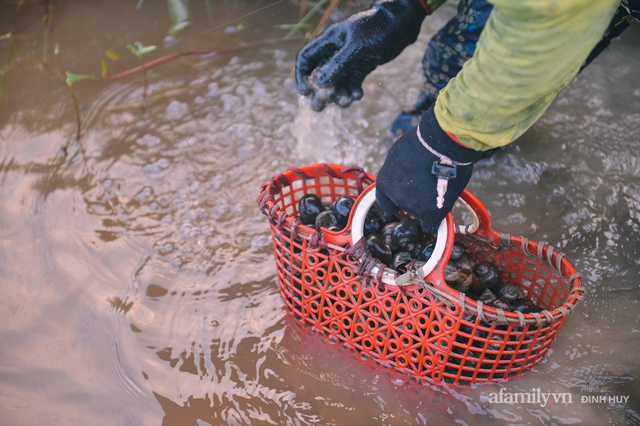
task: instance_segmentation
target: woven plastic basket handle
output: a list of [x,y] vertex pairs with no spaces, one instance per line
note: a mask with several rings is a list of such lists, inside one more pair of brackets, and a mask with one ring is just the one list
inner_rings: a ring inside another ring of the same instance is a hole
[[[468,190],[464,190],[459,200],[469,211],[473,218],[473,225],[456,226],[456,232],[463,234],[473,234],[474,238],[485,241],[496,247],[519,247],[522,252],[522,257],[529,256],[529,268],[536,265],[546,263],[557,272],[558,276],[567,280],[571,286],[568,290],[563,304],[550,311],[544,311],[540,314],[525,314],[524,319],[516,318],[517,312],[504,312],[505,319],[511,322],[522,321],[522,323],[542,325],[559,320],[568,315],[582,298],[584,290],[581,281],[582,275],[576,271],[574,266],[566,259],[564,253],[556,251],[550,246],[544,243],[531,241],[524,237],[510,235],[501,233],[492,228],[489,213],[482,203]],[[467,310],[474,315],[478,314],[478,303],[469,299],[467,303]],[[486,309],[485,317],[492,321],[499,318],[493,313],[494,309]],[[541,275],[539,279],[548,280],[550,272]],[[525,267],[525,261],[521,260],[522,267]],[[531,269],[529,274],[535,274]]]
[[470,225],[455,225],[455,232],[459,234],[472,234],[476,236],[490,241],[491,243],[496,244],[500,243],[502,234],[492,228],[490,216],[484,205],[469,191],[465,189],[458,200],[469,212],[473,219],[473,223]]
[[[453,221],[450,213],[440,224],[437,232],[435,248],[433,253],[421,270],[419,274],[421,278],[425,278],[436,271],[441,270],[438,266],[443,267],[447,262],[451,252],[453,237]],[[375,189],[375,184],[372,184],[359,196],[353,208],[353,212],[351,220],[351,244],[354,245],[364,236],[364,225],[367,214],[376,200]],[[400,285],[396,271],[386,268],[382,275],[382,282],[391,285]],[[379,271],[378,267],[374,267],[371,271],[371,276],[376,276]]]

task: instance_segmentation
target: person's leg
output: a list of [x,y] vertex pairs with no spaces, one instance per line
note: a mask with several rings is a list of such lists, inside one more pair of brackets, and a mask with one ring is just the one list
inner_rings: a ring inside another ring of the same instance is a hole
[[465,62],[473,56],[477,42],[492,9],[491,5],[485,0],[460,0],[457,15],[433,36],[428,45],[423,58],[423,66],[425,81],[419,100],[412,110],[408,112],[404,111],[392,122],[391,130],[394,136],[399,136],[417,125],[421,116],[435,100],[439,92],[460,70]]

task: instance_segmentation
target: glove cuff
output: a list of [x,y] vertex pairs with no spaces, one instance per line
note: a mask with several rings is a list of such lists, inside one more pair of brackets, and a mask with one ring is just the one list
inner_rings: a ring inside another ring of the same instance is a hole
[[405,31],[416,32],[415,39],[411,43],[415,42],[417,35],[420,31],[423,20],[429,14],[429,10],[424,7],[421,0],[375,0],[370,7],[384,10],[392,16],[405,23],[404,24]]
[[423,145],[436,156],[440,157],[444,156],[458,163],[472,163],[477,161],[485,154],[481,151],[477,151],[466,147],[450,138],[444,130],[440,126],[434,112],[434,105],[432,105],[423,115],[417,129],[417,135]]

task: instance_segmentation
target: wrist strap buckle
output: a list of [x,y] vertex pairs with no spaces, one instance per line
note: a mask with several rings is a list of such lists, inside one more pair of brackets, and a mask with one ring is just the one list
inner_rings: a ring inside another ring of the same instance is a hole
[[457,176],[457,168],[455,164],[446,164],[443,162],[438,161],[434,161],[432,168],[432,174],[436,175],[440,179],[455,179]]
[[436,205],[440,210],[444,205],[444,197],[446,193],[449,179],[455,179],[457,176],[457,166],[451,163],[447,164],[446,160],[442,159],[439,161],[437,160],[433,162],[431,173],[438,177],[436,189],[437,192]]

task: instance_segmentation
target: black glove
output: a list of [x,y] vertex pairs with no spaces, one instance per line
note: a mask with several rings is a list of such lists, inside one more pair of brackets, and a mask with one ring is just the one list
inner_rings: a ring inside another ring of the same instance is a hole
[[[390,149],[376,180],[376,196],[378,205],[388,214],[394,214],[400,208],[416,217],[420,222],[422,229],[426,232],[434,233],[443,219],[452,209],[454,204],[470,180],[473,163],[482,157],[482,152],[467,148],[456,142],[445,133],[437,122],[432,106],[424,114],[419,125],[400,137]],[[440,175],[446,183],[446,189],[443,194],[442,205],[438,208],[438,185]],[[427,149],[419,139],[418,128],[422,138],[431,150]]]
[[[375,0],[369,8],[329,27],[324,33],[304,47],[297,56],[296,75],[298,90],[301,94],[310,97],[312,108],[320,112],[327,104],[333,102],[343,107],[349,106],[353,101],[362,98],[362,83],[365,77],[379,65],[386,63],[398,56],[404,48],[416,41],[420,31],[421,24],[427,13],[419,0]],[[317,71],[311,74],[318,67]]]

